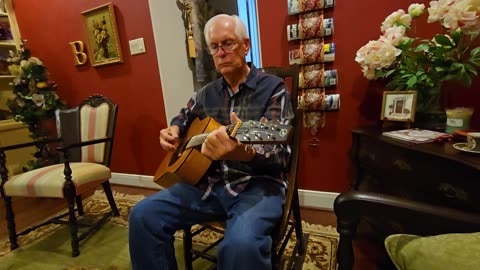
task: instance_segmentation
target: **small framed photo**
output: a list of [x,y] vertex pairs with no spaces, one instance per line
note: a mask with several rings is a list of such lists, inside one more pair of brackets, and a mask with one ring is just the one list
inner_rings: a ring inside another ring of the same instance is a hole
[[415,118],[415,114],[417,93],[416,91],[384,91],[383,96],[382,108],[381,115],[381,120],[395,121],[408,122],[414,122]]
[[123,62],[123,61],[115,15],[113,3],[109,3],[83,12],[82,11],[85,21],[85,28],[86,30],[89,56],[92,66],[98,66],[115,63]]

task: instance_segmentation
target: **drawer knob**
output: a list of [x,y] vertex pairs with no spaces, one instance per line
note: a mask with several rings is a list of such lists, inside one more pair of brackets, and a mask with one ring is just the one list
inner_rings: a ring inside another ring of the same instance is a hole
[[394,166],[401,170],[408,171],[413,171],[413,169],[411,165],[407,162],[403,160],[399,159],[396,159],[393,163]]
[[462,201],[466,201],[468,200],[468,196],[467,192],[463,189],[458,187],[456,187],[448,183],[440,183],[437,190],[441,191],[443,196],[450,199],[456,199]]

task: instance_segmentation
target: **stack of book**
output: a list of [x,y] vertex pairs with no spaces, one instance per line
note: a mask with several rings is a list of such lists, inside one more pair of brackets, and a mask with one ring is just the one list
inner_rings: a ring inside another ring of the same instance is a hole
[[382,134],[382,135],[397,139],[414,143],[425,143],[437,141],[446,141],[451,140],[453,136],[451,134],[440,132],[415,128],[410,129],[398,130],[384,132]]

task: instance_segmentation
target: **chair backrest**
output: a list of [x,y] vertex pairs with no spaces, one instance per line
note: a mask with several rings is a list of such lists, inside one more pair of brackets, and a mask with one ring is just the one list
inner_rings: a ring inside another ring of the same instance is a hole
[[112,139],[110,142],[86,146],[79,149],[70,151],[70,160],[75,161],[100,163],[109,166],[110,162],[115,128],[118,109],[118,106],[109,99],[100,95],[92,95],[81,102],[79,106],[75,108],[66,110],[59,110],[56,112],[57,120],[57,129],[58,135],[62,138],[65,145],[67,144],[103,138],[107,137]]
[[[279,67],[266,67],[259,69],[265,72],[279,77],[285,80],[291,96],[292,102],[292,107],[294,114],[294,119],[292,124],[294,127],[294,131],[291,143],[291,156],[288,171],[288,187],[284,207],[284,211],[281,222],[277,227],[276,236],[274,237],[275,245],[278,245],[281,240],[280,237],[284,235],[287,229],[291,216],[292,206],[294,203],[298,203],[297,173],[297,167],[302,130],[301,121],[302,114],[298,107],[298,91],[299,69],[299,65],[293,65],[287,68]],[[288,86],[288,81],[290,81],[290,86]]]

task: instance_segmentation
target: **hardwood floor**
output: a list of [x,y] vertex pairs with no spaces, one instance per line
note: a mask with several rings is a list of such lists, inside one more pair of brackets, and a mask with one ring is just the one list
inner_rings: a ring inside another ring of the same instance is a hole
[[[26,198],[22,198],[13,200],[14,209],[16,214],[16,225],[19,230],[26,228],[30,224],[37,222],[59,211],[66,206],[62,199],[48,199]],[[375,265],[375,261],[381,259],[384,254],[378,251],[380,249],[370,244],[368,238],[360,235],[354,242],[355,262],[354,270],[379,270],[380,268]],[[334,213],[335,212],[309,208],[301,208],[302,220],[312,224],[320,224],[326,226],[336,226],[336,217]],[[126,186],[112,185],[112,190],[117,192],[134,195],[143,195],[148,196],[157,192],[157,190]],[[4,210],[3,199],[0,205],[0,216],[2,220],[0,223],[0,238],[7,237],[6,222],[4,222],[5,215]],[[30,205],[35,205],[35,208],[31,208]]]

